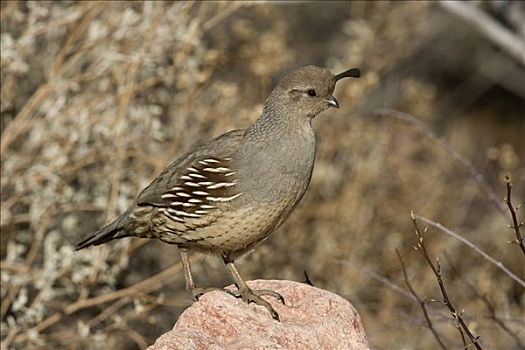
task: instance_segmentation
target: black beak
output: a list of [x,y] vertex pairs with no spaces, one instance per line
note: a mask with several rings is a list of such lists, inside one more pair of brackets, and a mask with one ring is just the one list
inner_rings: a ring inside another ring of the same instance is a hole
[[340,79],[349,77],[358,78],[360,77],[360,70],[357,68],[352,68],[348,70],[336,75],[335,78],[336,81],[340,80]]
[[339,104],[337,100],[334,96],[331,96],[330,98],[326,100],[327,104],[332,107],[339,109]]

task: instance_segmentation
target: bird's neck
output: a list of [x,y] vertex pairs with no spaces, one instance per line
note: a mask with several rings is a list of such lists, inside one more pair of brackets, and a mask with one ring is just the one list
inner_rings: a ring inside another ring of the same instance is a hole
[[[294,119],[289,115],[272,114],[266,108],[261,117],[250,127],[246,131],[245,137],[246,141],[239,152],[243,155],[241,168],[248,173],[244,178],[250,179],[240,184],[241,188],[250,188],[253,193],[258,193],[259,199],[269,203],[285,199],[293,202],[299,200],[304,193],[310,180],[315,158],[316,141],[310,118]],[[270,191],[267,184],[261,179],[268,179],[272,184]]]
[[293,135],[298,136],[302,135],[304,137],[314,136],[311,122],[311,118],[290,113],[282,109],[266,105],[262,114],[256,122],[247,129],[246,136],[250,139],[271,139],[288,138]]

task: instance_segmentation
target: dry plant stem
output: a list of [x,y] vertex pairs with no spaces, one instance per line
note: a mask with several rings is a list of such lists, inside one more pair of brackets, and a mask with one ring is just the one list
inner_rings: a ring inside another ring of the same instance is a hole
[[[37,324],[33,329],[40,333],[61,320],[64,315],[69,315],[86,308],[108,302],[116,299],[120,299],[130,297],[139,292],[150,292],[161,288],[166,280],[180,272],[181,268],[180,264],[177,263],[154,276],[128,287],[110,293],[87,299],[80,300],[67,306],[63,312],[58,312],[54,314]],[[20,334],[15,337],[15,342],[21,342],[27,340],[27,334]],[[198,257],[196,261],[202,260],[202,257]]]
[[129,337],[137,344],[140,349],[146,349],[148,346],[148,342],[145,337],[133,329],[129,327],[128,326],[125,330],[125,334]]
[[[134,318],[133,311],[128,311],[125,315],[121,317],[121,320],[117,326],[113,323],[109,323],[97,332],[104,334],[111,334],[118,332],[123,334],[131,339],[138,344],[140,349],[146,349],[147,345],[146,338],[129,326],[128,322]],[[63,344],[69,345],[69,348],[77,348],[79,345],[79,338],[78,333],[74,330],[69,329],[52,334],[48,337]],[[152,310],[159,305],[149,305],[142,310],[145,315],[149,314]],[[81,339],[86,343],[88,343],[94,339],[88,337]],[[88,327],[92,327],[88,322]],[[140,343],[136,341],[140,339]],[[120,302],[119,300],[114,305]]]
[[490,319],[494,322],[506,333],[514,340],[520,349],[525,350],[525,345],[519,337],[514,331],[510,329],[502,319],[496,315],[496,310],[493,303],[490,300],[485,294],[481,294],[473,284],[459,272],[452,262],[451,258],[445,251],[445,257],[453,273],[455,274],[457,278],[464,282],[469,289],[477,298],[481,299],[489,311],[490,313]]
[[441,349],[446,350],[448,349],[433,326],[433,324],[429,316],[426,306],[425,301],[420,298],[413,288],[409,281],[407,273],[405,264],[399,251],[396,248],[396,253],[399,259],[402,269],[405,283],[410,292],[420,305],[428,327],[441,348]]
[[[121,322],[119,322],[117,326],[115,323],[110,322],[102,329],[104,334],[110,333],[114,333],[116,331],[121,331],[127,336],[132,337],[126,332],[131,328],[128,323],[133,318],[134,310],[128,310],[121,318]],[[63,343],[67,343],[71,345],[78,345],[79,341],[79,337],[78,332],[69,328],[46,336],[56,341],[59,340]],[[157,304],[152,304],[144,307],[143,314],[147,315],[154,309],[159,306]],[[84,339],[87,343],[91,340],[88,336]],[[87,324],[91,328],[95,326],[90,325],[91,319]],[[122,300],[119,300],[112,305],[118,304]],[[128,302],[132,300],[132,298],[128,298]],[[126,306],[125,302],[122,306]]]
[[505,198],[505,202],[509,209],[512,219],[513,224],[512,227],[516,235],[516,240],[512,242],[518,244],[523,254],[525,255],[525,245],[520,229],[523,225],[523,223],[519,221],[514,207],[512,203],[511,196],[511,191],[512,185],[510,177],[506,174],[505,179],[507,189],[507,193]]
[[461,327],[457,321],[455,324],[458,331],[462,340],[462,342],[464,350],[468,350],[468,345],[466,340],[465,337],[464,333]]
[[0,344],[0,349],[8,349],[11,343],[12,343],[19,331],[18,327],[15,326],[10,329],[7,335],[4,339]]
[[395,118],[409,123],[415,126],[421,130],[430,138],[436,142],[460,164],[469,172],[471,177],[478,183],[486,194],[493,205],[507,218],[506,210],[494,190],[490,187],[482,174],[466,159],[458,153],[450,146],[445,141],[442,137],[437,136],[427,124],[411,115],[406,113],[391,109],[385,108],[383,109],[379,109],[373,113],[378,116],[386,116]]
[[[103,333],[107,334],[112,333],[116,331],[122,332],[126,336],[136,342],[140,349],[146,349],[148,345],[145,337],[141,334],[133,329],[127,322],[131,320],[135,317],[133,311],[127,311],[123,317],[122,315],[122,320],[121,324],[117,325],[112,323],[104,327]],[[153,305],[149,305],[144,308],[143,314],[147,315],[154,309],[160,305],[154,303]],[[89,337],[85,340],[89,343]],[[78,343],[78,340],[75,342]]]
[[75,26],[68,31],[68,35],[62,48],[55,58],[50,73],[50,77],[53,78],[61,72],[66,61],[66,56],[73,50],[76,43],[81,39],[92,20],[104,9],[103,3],[99,1],[94,1],[88,6],[86,8],[75,24]]
[[91,319],[87,322],[87,325],[91,328],[102,322],[109,317],[115,313],[116,311],[130,302],[130,298],[123,298],[114,302],[113,304],[106,308],[96,316]]
[[[35,234],[35,238],[32,243],[31,247],[28,253],[24,262],[24,273],[29,273],[37,256],[40,249],[46,233],[50,224],[51,219],[49,213],[51,209],[48,208],[44,213],[42,221],[39,223],[39,227]],[[10,308],[12,303],[18,294],[23,285],[16,285],[11,287],[7,293],[7,297],[2,301],[0,308],[0,319],[3,320]]]
[[439,223],[437,223],[425,217],[415,215],[415,219],[416,218],[424,222],[429,225],[434,227],[458,240],[470,247],[484,258],[493,264],[501,270],[508,276],[523,287],[525,287],[525,281],[516,275],[506,267],[504,266],[502,262],[498,261],[475,245],[475,244]]
[[103,303],[113,300],[131,296],[140,291],[145,292],[150,292],[159,289],[165,281],[181,271],[181,265],[177,263],[154,276],[128,287],[118,290],[114,292],[83,300],[69,305],[65,308],[65,313],[70,314],[85,308]]
[[[450,300],[443,281],[441,273],[441,268],[439,263],[439,259],[436,259],[436,264],[433,263],[424,244],[424,239],[418,226],[416,220],[414,213],[411,213],[411,217],[418,241],[415,249],[420,252],[433,272],[437,280],[443,298],[443,302],[450,312],[455,321],[459,324],[458,328],[463,339],[463,332],[466,334],[472,343],[478,350],[482,348],[478,341],[478,337],[474,336],[464,321],[461,315],[457,311]],[[466,344],[464,349],[467,349]]]
[[31,128],[30,118],[38,107],[47,96],[52,92],[51,84],[47,83],[38,87],[38,88],[29,100],[15,117],[5,128],[2,134],[0,145],[0,153],[4,155],[10,145],[18,136]]
[[72,31],[65,44],[54,60],[50,74],[50,79],[44,84],[40,85],[33,95],[16,116],[13,121],[8,124],[2,133],[0,145],[0,153],[5,154],[11,143],[17,139],[17,137],[27,131],[31,126],[31,118],[35,112],[44,100],[53,90],[53,79],[60,75],[63,70],[64,59],[69,51],[70,51],[81,34],[85,32],[85,26],[91,22],[92,18],[96,16],[103,8],[99,2],[93,2],[87,9],[81,18],[83,18]]

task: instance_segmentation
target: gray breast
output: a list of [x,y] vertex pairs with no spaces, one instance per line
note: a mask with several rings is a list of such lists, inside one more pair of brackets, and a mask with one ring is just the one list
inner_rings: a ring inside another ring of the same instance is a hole
[[234,161],[239,163],[236,167],[239,171],[239,187],[244,194],[239,200],[248,205],[250,201],[261,202],[269,202],[285,200],[298,201],[304,193],[310,181],[315,157],[315,136],[312,131],[295,135],[282,135],[277,140],[273,139],[251,143],[247,142],[239,151],[238,155],[234,156]]

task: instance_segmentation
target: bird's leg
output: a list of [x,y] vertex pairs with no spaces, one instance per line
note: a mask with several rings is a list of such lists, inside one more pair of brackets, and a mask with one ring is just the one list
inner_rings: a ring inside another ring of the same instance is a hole
[[271,296],[282,302],[284,305],[284,298],[278,293],[274,291],[265,289],[258,290],[254,290],[250,289],[240,274],[232,261],[226,257],[222,258],[233,278],[238,289],[238,290],[229,293],[235,296],[242,298],[242,300],[248,304],[252,302],[256,304],[260,305],[266,308],[270,313],[274,319],[279,320],[279,315],[267,301],[261,297],[265,295]]
[[182,264],[183,266],[185,280],[186,290],[192,294],[194,301],[198,301],[199,297],[208,292],[215,291],[220,290],[218,291],[223,291],[223,289],[217,288],[199,288],[195,287],[195,286],[189,263],[188,250],[181,248],[180,251]]

